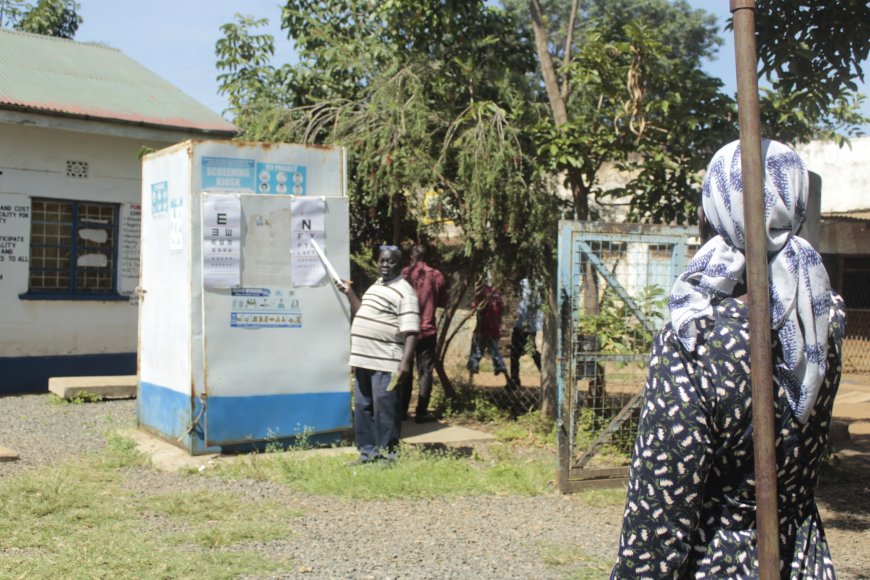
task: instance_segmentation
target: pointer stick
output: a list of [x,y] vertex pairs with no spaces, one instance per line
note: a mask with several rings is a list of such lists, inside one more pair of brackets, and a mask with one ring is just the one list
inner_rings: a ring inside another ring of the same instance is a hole
[[314,238],[310,238],[310,243],[335,284],[341,288],[346,290],[346,285],[340,277],[328,259],[320,246]]

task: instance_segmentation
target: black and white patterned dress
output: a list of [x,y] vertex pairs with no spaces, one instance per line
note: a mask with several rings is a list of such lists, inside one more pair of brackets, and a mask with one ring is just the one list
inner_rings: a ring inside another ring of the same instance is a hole
[[[748,305],[730,297],[714,305],[714,316],[697,319],[698,339],[694,352],[686,352],[669,324],[654,340],[633,462],[617,562],[611,578],[757,578],[755,502],[749,355]],[[834,569],[814,498],[820,460],[825,452],[833,405],[840,378],[842,341],[845,319],[843,300],[834,294],[830,315],[828,369],[810,419],[803,425],[795,419],[782,388],[777,385],[776,412],[780,548],[782,578],[835,578]],[[774,344],[773,357],[780,356],[779,344]]]

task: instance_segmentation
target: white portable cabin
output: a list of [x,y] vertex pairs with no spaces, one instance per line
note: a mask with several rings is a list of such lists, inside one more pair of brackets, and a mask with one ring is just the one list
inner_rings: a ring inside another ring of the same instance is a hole
[[138,427],[182,446],[192,454],[259,447],[272,441],[286,442],[300,436],[334,441],[352,423],[348,365],[350,315],[347,300],[335,287],[308,240],[316,239],[341,277],[349,278],[349,230],[345,151],[341,148],[320,148],[295,145],[206,141],[186,141],[143,158],[141,268],[139,295],[138,384]]

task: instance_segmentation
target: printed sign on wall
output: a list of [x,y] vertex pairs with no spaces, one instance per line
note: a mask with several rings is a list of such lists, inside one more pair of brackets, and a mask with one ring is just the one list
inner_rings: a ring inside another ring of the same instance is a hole
[[136,303],[134,291],[138,285],[140,270],[140,243],[141,221],[141,204],[122,204],[120,211],[119,271],[119,292],[124,295],[131,296],[131,302]]
[[8,286],[10,282],[14,285],[10,290],[16,292],[24,291],[27,287],[27,280],[29,269],[29,243],[31,207],[29,198],[25,196],[0,194],[0,287]]
[[202,157],[202,190],[218,190],[242,192],[256,192],[255,185],[255,174],[254,169],[255,163],[253,159],[209,157]]
[[327,272],[309,241],[314,238],[324,249],[326,245],[325,218],[326,207],[325,201],[319,198],[309,199],[293,199],[291,203],[291,278],[294,286],[318,286],[327,280]]
[[285,288],[236,288],[231,291],[233,298],[230,325],[237,328],[302,328],[302,309],[300,300],[293,291]]
[[151,184],[151,212],[152,216],[165,215],[169,208],[169,202],[168,185],[167,181],[162,181]]
[[185,233],[185,225],[186,221],[184,211],[184,197],[175,197],[170,200],[169,248],[171,253],[177,253],[182,251],[184,247]]
[[202,248],[203,266],[203,283],[206,288],[227,288],[240,285],[241,273],[241,203],[238,197],[230,195],[203,194],[203,244]]
[[257,189],[258,193],[275,194],[290,194],[299,196],[306,195],[306,167],[297,165],[270,163],[257,163],[257,172],[258,180]]

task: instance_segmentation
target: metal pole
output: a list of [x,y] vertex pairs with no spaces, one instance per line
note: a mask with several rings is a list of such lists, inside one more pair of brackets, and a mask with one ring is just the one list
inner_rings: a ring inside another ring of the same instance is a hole
[[755,0],[730,0],[734,31],[738,94],[738,107],[744,199],[746,272],[749,299],[750,347],[756,504],[757,542],[759,579],[764,580],[779,579],[779,550],[774,416],[770,321],[768,264],[766,242],[762,160],[755,32]]

